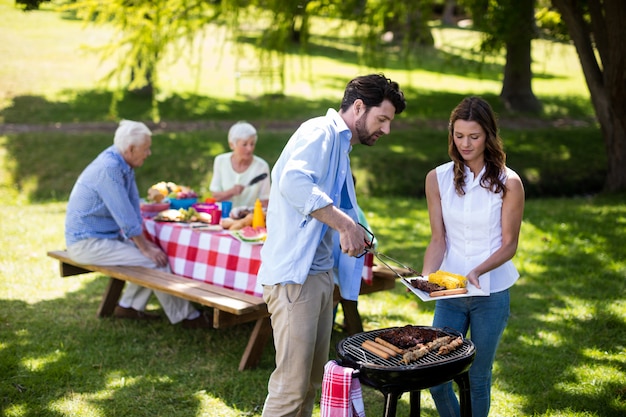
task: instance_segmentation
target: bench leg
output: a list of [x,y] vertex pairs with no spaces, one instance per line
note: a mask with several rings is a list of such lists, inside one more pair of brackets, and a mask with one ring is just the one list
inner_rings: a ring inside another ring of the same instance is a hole
[[118,302],[123,288],[125,284],[125,281],[114,278],[110,278],[109,282],[105,291],[99,307],[97,313],[97,317],[105,317],[112,316],[115,308]]
[[255,368],[259,363],[265,346],[272,332],[270,319],[268,316],[257,320],[239,364],[239,371]]

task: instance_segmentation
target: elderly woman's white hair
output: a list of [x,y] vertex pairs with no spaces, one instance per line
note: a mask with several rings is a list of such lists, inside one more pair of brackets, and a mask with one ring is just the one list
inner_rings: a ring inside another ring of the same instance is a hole
[[122,120],[119,125],[115,133],[114,140],[114,144],[119,151],[123,153],[125,151],[132,145],[142,145],[146,138],[146,135],[150,136],[153,134],[150,130],[144,123],[128,120]]
[[254,142],[256,143],[257,136],[257,132],[253,125],[247,122],[243,121],[239,121],[232,126],[229,130],[228,135],[228,142],[233,145],[240,140],[247,140],[249,137],[254,136]]

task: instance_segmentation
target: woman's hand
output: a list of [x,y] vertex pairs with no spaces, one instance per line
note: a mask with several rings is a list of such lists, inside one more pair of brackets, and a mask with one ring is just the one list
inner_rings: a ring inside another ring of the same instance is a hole
[[241,194],[243,191],[245,187],[243,185],[237,184],[231,188],[232,196],[236,196]]
[[471,270],[466,277],[471,284],[480,289],[479,278],[480,274],[475,270]]

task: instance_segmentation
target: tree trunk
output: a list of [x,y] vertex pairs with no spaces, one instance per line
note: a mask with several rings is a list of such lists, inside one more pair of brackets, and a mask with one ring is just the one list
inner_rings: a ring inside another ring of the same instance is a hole
[[527,113],[541,113],[542,105],[532,91],[531,46],[534,30],[534,0],[522,0],[517,3],[515,12],[519,20],[515,26],[511,27],[506,36],[506,61],[504,71],[503,85],[500,97],[507,109]]
[[456,0],[446,0],[444,6],[441,19],[443,25],[451,26],[456,25],[455,9],[456,7]]
[[603,134],[608,166],[605,190],[611,192],[626,191],[626,117],[626,48],[623,48],[623,43],[626,38],[626,3],[621,0],[588,0],[590,24],[586,24],[579,0],[552,0],[553,4],[559,11],[568,28],[570,36],[576,48],[590,94],[592,103]]
[[531,41],[528,39],[522,42],[511,42],[506,44],[506,62],[504,70],[504,74],[503,85],[500,97],[508,110],[526,113],[540,113],[542,109],[541,102],[537,99],[532,90],[531,49]]

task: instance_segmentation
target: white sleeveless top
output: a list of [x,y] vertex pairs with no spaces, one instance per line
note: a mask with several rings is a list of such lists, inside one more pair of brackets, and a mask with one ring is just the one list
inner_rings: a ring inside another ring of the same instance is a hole
[[[451,161],[436,168],[437,177],[440,193],[443,218],[446,234],[446,252],[440,269],[451,272],[465,275],[490,256],[494,252],[502,246],[502,226],[501,221],[502,199],[502,193],[495,193],[480,186],[480,179],[484,173],[484,168],[475,179],[469,168],[465,167],[466,182],[465,189],[465,195],[459,196],[456,192],[454,185],[454,163]],[[500,292],[512,286],[519,279],[519,274],[511,260],[497,268],[480,276],[481,284],[486,278],[490,280],[490,293]],[[510,171],[507,167],[504,179],[505,183]]]

